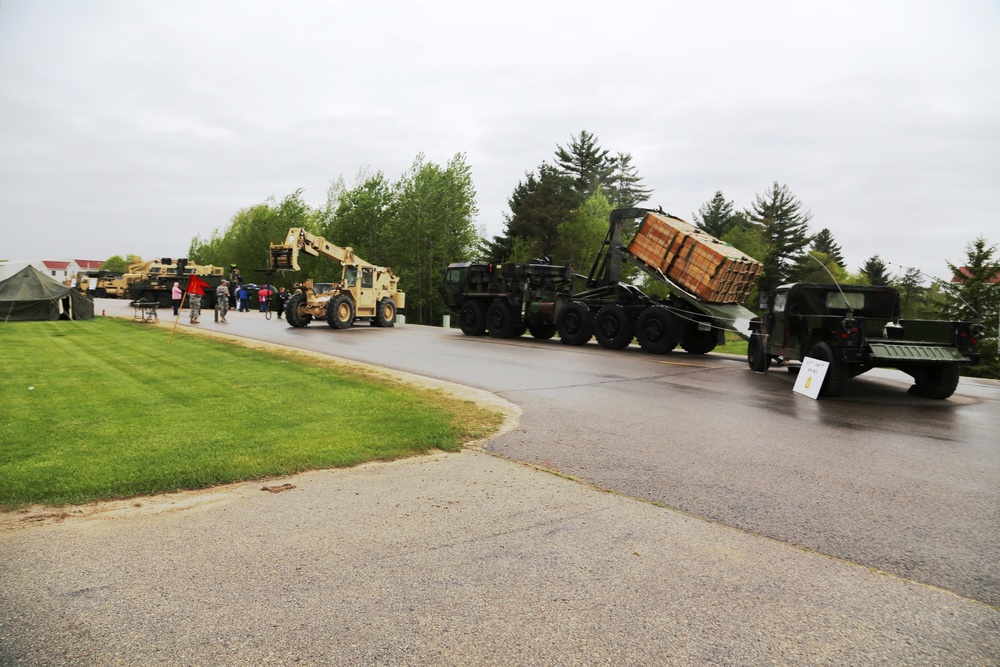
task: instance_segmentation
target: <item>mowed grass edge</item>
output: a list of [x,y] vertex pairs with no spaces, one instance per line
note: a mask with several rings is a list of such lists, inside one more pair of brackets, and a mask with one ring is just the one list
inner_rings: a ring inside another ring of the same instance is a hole
[[61,505],[203,488],[218,484],[284,475],[314,469],[349,466],[373,460],[391,460],[437,450],[456,451],[466,442],[492,434],[504,420],[500,411],[450,396],[440,390],[420,388],[341,364],[297,353],[257,349],[178,330],[169,347],[170,330],[108,317],[80,322],[19,322],[0,325],[0,509],[13,509],[33,504]]

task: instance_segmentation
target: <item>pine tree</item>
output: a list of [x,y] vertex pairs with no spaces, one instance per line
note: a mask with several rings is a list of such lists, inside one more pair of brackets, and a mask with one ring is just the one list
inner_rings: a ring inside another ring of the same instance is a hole
[[1000,315],[1000,258],[994,258],[998,246],[988,244],[984,237],[979,237],[966,247],[966,258],[963,266],[947,263],[953,275],[950,291],[942,315],[949,319],[967,319],[980,321],[985,331],[980,344],[980,350],[984,357],[984,365],[992,370],[994,376],[1000,373],[1000,366],[997,361],[998,353],[998,319]]
[[702,205],[698,212],[693,214],[693,222],[706,233],[720,239],[735,225],[734,208],[733,202],[726,200],[721,190],[717,190],[711,200]]
[[811,246],[812,250],[822,253],[841,267],[845,269],[845,260],[843,256],[841,247],[835,241],[832,234],[828,228],[824,228],[813,237]]
[[637,174],[637,169],[632,163],[632,155],[627,153],[619,153],[610,160],[613,170],[605,186],[605,194],[613,207],[633,207],[640,203],[648,201],[649,197],[653,191],[642,186],[643,179]]
[[885,286],[890,284],[891,280],[887,266],[883,260],[876,254],[869,258],[861,268],[861,272],[866,277],[868,284],[876,286]]
[[506,220],[507,236],[514,240],[522,239],[528,242],[534,256],[552,255],[555,251],[559,235],[559,225],[568,220],[581,201],[573,189],[572,180],[553,166],[543,163],[537,176],[533,173],[527,173],[525,181],[519,183],[508,202],[512,214]]
[[802,204],[794,196],[786,185],[782,185],[775,181],[770,189],[763,194],[758,194],[751,210],[747,212],[748,220],[761,227],[761,235],[766,248],[766,254],[763,262],[764,268],[758,282],[761,292],[768,292],[788,280],[790,267],[812,239],[808,233],[808,223],[812,216],[807,212],[802,212]]
[[572,135],[568,150],[557,144],[556,165],[559,173],[570,178],[579,201],[582,201],[591,195],[598,185],[610,183],[615,169],[612,159],[608,157],[609,151],[601,148],[597,143],[597,137],[583,129],[577,137]]

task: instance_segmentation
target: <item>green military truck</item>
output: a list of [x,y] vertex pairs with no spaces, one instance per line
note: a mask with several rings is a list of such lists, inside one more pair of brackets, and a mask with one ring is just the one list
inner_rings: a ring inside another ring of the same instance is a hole
[[752,370],[764,373],[773,362],[802,361],[806,356],[830,363],[819,395],[832,397],[842,394],[849,379],[876,367],[897,368],[913,377],[912,393],[929,398],[947,399],[957,388],[960,365],[978,363],[977,339],[981,333],[980,324],[969,322],[922,320],[900,320],[900,295],[893,287],[803,283],[782,285],[767,297],[766,315],[751,320],[747,362]]
[[556,316],[569,303],[574,275],[569,267],[553,265],[543,258],[526,263],[453,263],[448,265],[443,282],[439,290],[446,305],[458,315],[460,327],[464,334],[472,336],[488,335],[499,338],[518,337],[529,331],[534,338],[551,339],[557,331]]

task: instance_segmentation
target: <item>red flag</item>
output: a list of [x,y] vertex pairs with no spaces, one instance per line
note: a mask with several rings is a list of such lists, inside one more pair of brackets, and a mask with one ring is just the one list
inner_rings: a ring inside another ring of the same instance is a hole
[[190,275],[186,291],[190,294],[203,295],[205,290],[208,286],[208,284],[195,275]]

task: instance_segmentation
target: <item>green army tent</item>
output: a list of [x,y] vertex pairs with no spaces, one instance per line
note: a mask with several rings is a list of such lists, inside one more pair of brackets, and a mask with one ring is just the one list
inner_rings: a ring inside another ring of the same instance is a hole
[[13,321],[72,319],[75,320],[92,319],[94,315],[94,302],[78,290],[61,284],[29,265],[0,283],[0,323]]

